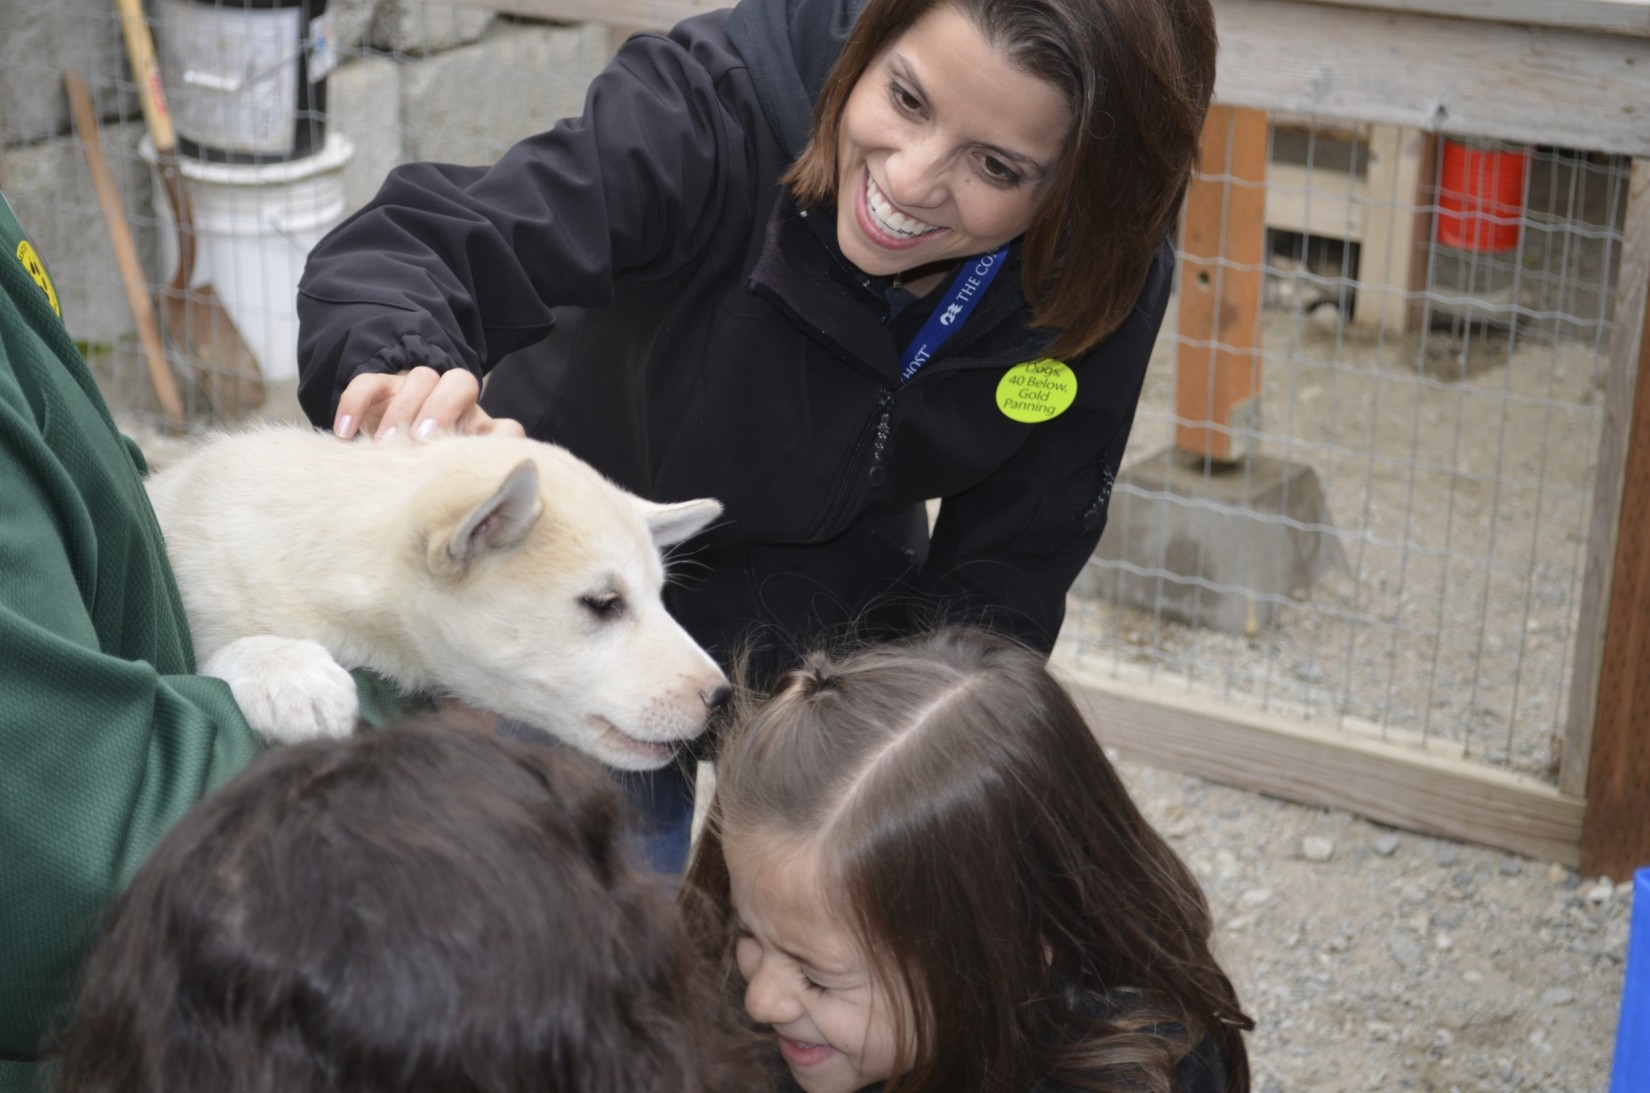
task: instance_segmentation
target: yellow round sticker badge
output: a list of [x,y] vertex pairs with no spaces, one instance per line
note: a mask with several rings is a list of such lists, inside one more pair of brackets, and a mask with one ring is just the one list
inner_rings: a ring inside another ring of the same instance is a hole
[[17,245],[16,256],[46,296],[55,314],[61,317],[61,310],[56,293],[43,262],[28,240],[23,240]]
[[1050,420],[1067,410],[1075,399],[1078,387],[1076,375],[1065,363],[1049,358],[1018,364],[1005,373],[996,388],[996,403],[1004,415],[1017,422],[1036,423]]

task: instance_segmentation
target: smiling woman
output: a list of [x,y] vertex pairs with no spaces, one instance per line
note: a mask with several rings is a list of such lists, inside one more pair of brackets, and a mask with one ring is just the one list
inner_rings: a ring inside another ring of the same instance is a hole
[[919,296],[933,290],[962,257],[992,252],[1026,232],[1052,169],[1059,161],[1073,113],[1056,87],[1018,68],[994,48],[961,9],[942,7],[931,10],[885,48],[855,84],[839,121],[837,192],[851,198],[837,203],[837,237],[844,256],[867,274],[903,274],[904,287]]
[[[1172,280],[1171,233],[1213,86],[1216,42],[1209,0],[744,0],[657,35],[632,36],[591,86],[583,115],[519,143],[489,168],[414,163],[393,170],[375,201],[314,248],[300,288],[302,399],[310,418],[342,435],[513,428],[564,445],[632,492],[656,501],[716,497],[725,517],[700,538],[686,578],[666,590],[669,610],[723,664],[745,649],[764,681],[795,664],[795,651],[843,629],[897,636],[939,618],[984,624],[1048,651],[1063,621],[1066,592],[1097,544]],[[627,783],[655,821],[657,863],[680,869],[692,812],[692,763]],[[1024,394],[1029,374],[1058,376],[1058,396]],[[931,533],[924,505],[942,499]]]

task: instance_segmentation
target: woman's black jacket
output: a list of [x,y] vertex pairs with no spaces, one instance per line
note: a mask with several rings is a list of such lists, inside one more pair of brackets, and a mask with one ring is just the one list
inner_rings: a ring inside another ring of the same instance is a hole
[[[765,634],[792,648],[849,621],[874,634],[940,621],[987,621],[1047,650],[1059,630],[1068,587],[1096,546],[1171,283],[1172,251],[1164,241],[1131,316],[1105,344],[1069,363],[1078,381],[1074,405],[1049,421],[1021,424],[999,410],[996,388],[1008,368],[1045,358],[1050,332],[1030,329],[1019,283],[1018,245],[970,319],[909,383],[899,382],[898,361],[939,292],[890,317],[888,284],[847,264],[836,245],[832,209],[800,210],[775,180],[804,145],[811,103],[851,21],[856,0],[743,0],[739,7],[688,19],[669,34],[634,36],[591,84],[583,115],[519,143],[490,168],[415,163],[392,171],[375,200],[315,246],[299,288],[301,401],[312,421],[329,426],[340,391],[360,372],[463,367],[487,376],[483,406],[521,421],[533,436],[563,444],[629,490],[660,502],[715,496],[726,510],[669,592],[672,611],[716,655],[726,658],[740,639]],[[943,499],[930,539],[922,508],[928,498]]]

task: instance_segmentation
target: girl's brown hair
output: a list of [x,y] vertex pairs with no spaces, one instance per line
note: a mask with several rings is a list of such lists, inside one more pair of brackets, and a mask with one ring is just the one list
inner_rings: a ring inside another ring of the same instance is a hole
[[1206,1036],[1219,1051],[1230,1093],[1250,1089],[1243,1030],[1253,1027],[1209,947],[1212,924],[1205,898],[1190,871],[1140,814],[1073,701],[1036,653],[982,631],[950,629],[838,658],[814,656],[753,710],[738,714],[717,763],[717,788],[682,897],[731,967],[730,885],[722,845],[751,833],[801,839],[817,854],[837,906],[895,998],[909,999],[910,1022],[895,1014],[897,1043],[912,1069],[886,1086],[889,1093],[925,1093],[1028,1089],[1050,1079],[1096,1090],[1171,1090],[1179,1062]]
[[561,1093],[704,1092],[770,1088],[756,1042],[719,995],[713,973],[689,940],[660,879],[632,861],[621,798],[597,763],[577,754],[451,727],[390,728],[347,741],[316,741],[274,751],[202,803],[161,840],[124,895],[89,966],[78,1019],[61,1049],[63,1093],[386,1093],[557,1090]]
[[1048,352],[1068,360],[1099,344],[1123,323],[1141,292],[1156,248],[1171,230],[1197,157],[1201,131],[1214,86],[1216,35],[1210,0],[870,0],[855,24],[815,104],[809,143],[783,179],[804,206],[834,200],[838,179],[838,133],[843,110],[854,85],[893,40],[931,10],[948,3],[968,17],[990,43],[1026,73],[1050,83],[1066,97],[1074,119],[1065,152],[1039,203],[1024,238],[1022,291],[1032,310],[1034,324],[1058,332]]

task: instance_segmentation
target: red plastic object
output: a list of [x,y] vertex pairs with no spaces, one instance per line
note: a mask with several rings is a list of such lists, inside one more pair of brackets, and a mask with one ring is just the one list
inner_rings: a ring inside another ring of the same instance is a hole
[[1524,209],[1524,192],[1529,154],[1522,150],[1497,150],[1446,139],[1442,143],[1442,159],[1438,199],[1437,238],[1442,245],[1484,253],[1498,253],[1514,249],[1518,245]]

